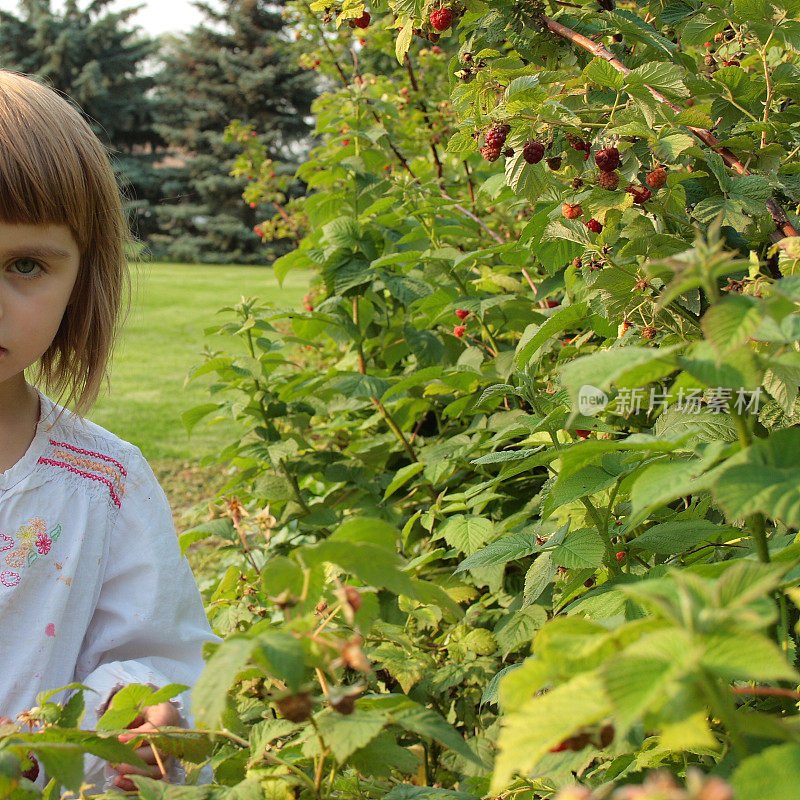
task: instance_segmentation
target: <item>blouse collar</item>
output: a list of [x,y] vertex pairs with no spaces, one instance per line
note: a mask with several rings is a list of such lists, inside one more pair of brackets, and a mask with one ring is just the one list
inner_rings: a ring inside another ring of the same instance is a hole
[[33,472],[48,446],[52,429],[57,421],[59,408],[48,398],[37,389],[40,410],[34,437],[26,452],[18,462],[4,472],[0,472],[0,492],[10,489]]

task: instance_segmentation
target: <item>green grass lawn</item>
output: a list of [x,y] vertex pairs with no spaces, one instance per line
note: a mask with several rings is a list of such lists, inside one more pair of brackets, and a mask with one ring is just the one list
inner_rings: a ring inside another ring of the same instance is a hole
[[190,368],[201,362],[204,345],[222,349],[232,346],[232,340],[216,336],[204,337],[204,329],[225,318],[216,313],[220,307],[236,304],[243,296],[255,296],[280,306],[298,307],[309,283],[309,273],[290,272],[283,287],[279,286],[271,270],[263,267],[170,264],[150,263],[135,266],[131,309],[112,361],[110,394],[104,394],[88,415],[91,419],[138,446],[150,461],[163,467],[165,462],[187,465],[199,462],[206,455],[216,453],[230,440],[225,426],[197,427],[189,439],[181,421],[181,413],[191,407],[210,400],[202,380],[183,385]]

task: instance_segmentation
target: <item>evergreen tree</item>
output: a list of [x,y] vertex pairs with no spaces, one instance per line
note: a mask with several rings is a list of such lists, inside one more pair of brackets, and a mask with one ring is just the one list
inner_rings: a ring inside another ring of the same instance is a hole
[[312,76],[298,66],[296,53],[284,29],[282,3],[259,0],[223,0],[219,11],[202,2],[194,3],[208,19],[181,37],[170,37],[162,55],[164,67],[159,76],[159,128],[175,156],[175,165],[162,171],[162,190],[167,199],[158,211],[164,233],[151,237],[155,257],[207,263],[264,263],[264,245],[253,232],[253,225],[263,217],[263,211],[250,209],[241,200],[246,180],[229,176],[239,148],[223,141],[224,129],[233,118],[254,126],[266,145],[270,157],[290,162],[298,158],[304,138],[309,134],[310,107],[315,95]]
[[6,69],[36,75],[77,104],[101,140],[111,147],[117,172],[128,199],[128,209],[135,232],[142,239],[152,233],[156,219],[151,207],[160,196],[159,177],[153,166],[164,143],[154,128],[154,101],[150,95],[156,80],[145,73],[146,62],[156,53],[158,41],[140,34],[138,27],[126,24],[137,8],[112,12],[106,8],[113,0],[92,0],[81,9],[76,0],[67,0],[61,13],[52,10],[50,0],[20,0],[19,15],[0,10],[0,66]]

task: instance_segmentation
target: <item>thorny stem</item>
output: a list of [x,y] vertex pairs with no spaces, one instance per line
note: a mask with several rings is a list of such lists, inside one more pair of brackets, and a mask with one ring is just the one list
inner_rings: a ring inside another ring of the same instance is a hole
[[[418,83],[408,54],[406,52],[405,59],[405,64],[415,95],[419,97],[418,106],[422,113],[424,121],[428,129],[432,129],[425,101],[420,96]],[[443,180],[443,169],[436,146],[432,138],[429,142],[430,147],[436,168],[438,178],[441,184]]]

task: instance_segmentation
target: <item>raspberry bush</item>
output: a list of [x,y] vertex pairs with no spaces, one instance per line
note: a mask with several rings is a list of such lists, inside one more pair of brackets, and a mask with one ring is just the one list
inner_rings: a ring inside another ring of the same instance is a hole
[[[242,146],[237,171],[255,176],[243,201],[275,204],[276,216],[259,224],[260,236],[292,236],[298,247],[275,263],[276,274],[311,268],[315,277],[302,309],[280,309],[252,297],[227,310],[195,375],[216,375],[209,403],[185,414],[187,427],[228,415],[241,423],[241,437],[219,455],[231,478],[213,519],[183,537],[205,579],[212,623],[225,636],[195,692],[199,729],[212,730],[215,785],[191,796],[454,798],[760,798],[793,796],[800,774],[796,649],[800,572],[800,408],[800,284],[795,206],[799,201],[798,8],[777,2],[683,3],[381,0],[293,3],[289,15],[305,47],[300,63],[319,72],[326,89],[315,105],[318,143],[297,175],[308,191],[296,200],[280,167],[266,163],[257,132],[233,121],[228,137]],[[144,797],[160,797],[156,785],[142,781]],[[350,27],[370,13],[368,29]]]

